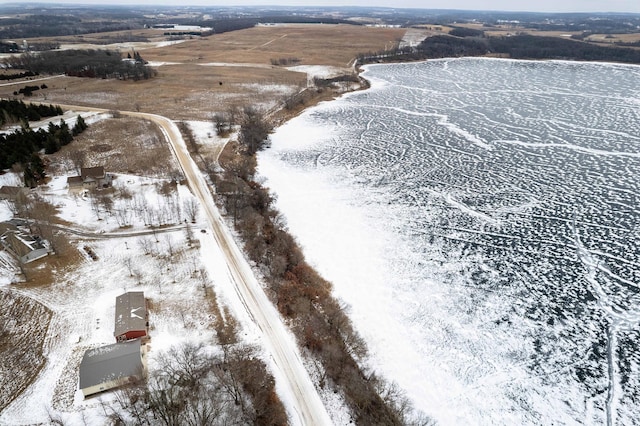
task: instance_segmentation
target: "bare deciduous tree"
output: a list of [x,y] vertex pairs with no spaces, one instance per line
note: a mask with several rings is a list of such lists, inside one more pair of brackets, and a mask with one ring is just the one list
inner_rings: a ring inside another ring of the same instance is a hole
[[171,262],[171,257],[172,259],[175,253],[174,248],[173,241],[170,235],[168,234],[164,234],[164,238],[165,246],[167,247],[167,251],[169,258],[169,262]]
[[273,127],[258,110],[252,107],[248,107],[243,110],[243,115],[238,136],[238,140],[245,149],[247,154],[251,156],[261,149],[267,143],[268,135],[272,132]]
[[130,189],[129,188],[126,184],[122,183],[117,183],[116,188],[119,194],[121,199],[127,200],[131,200],[133,196]]
[[91,208],[96,215],[97,220],[102,220],[100,213],[100,201],[96,191],[90,191],[89,193],[89,197]]
[[[216,424],[286,424],[287,420],[281,403],[268,392],[273,390],[273,379],[268,374],[262,363],[256,359],[252,349],[243,347],[230,349],[225,357],[213,356],[207,348],[200,344],[182,344],[158,356],[158,368],[153,371],[146,382],[135,383],[117,392],[115,406],[104,407],[105,415],[116,421],[131,418],[135,424],[145,424],[202,426]],[[263,396],[259,390],[264,388],[268,391]],[[255,381],[256,385],[252,387],[251,380]]]
[[130,209],[126,208],[126,206],[119,206],[115,211],[115,215],[117,223],[121,227],[126,227],[131,226],[132,213]]
[[190,223],[187,223],[185,229],[185,235],[188,245],[191,246],[193,242],[194,238],[193,228],[192,227]]
[[194,197],[188,197],[183,203],[183,208],[188,220],[192,223],[196,222],[199,206],[198,200]]
[[184,139],[189,150],[194,154],[199,154],[199,148],[200,148],[192,131],[188,124],[184,122],[178,122],[177,125]]
[[81,175],[81,169],[85,166],[86,158],[85,152],[77,149],[73,149],[68,152],[68,157],[72,164],[75,170],[77,175]]
[[146,237],[141,237],[139,238],[138,239],[138,244],[143,251],[144,254],[147,255],[152,254],[153,244],[150,238]]
[[109,194],[101,191],[96,194],[100,206],[107,214],[111,215],[112,213],[113,204],[113,200]]
[[134,269],[132,273],[133,278],[135,279],[138,285],[142,285],[142,280],[144,276],[142,272],[140,270],[136,269]]
[[132,259],[130,257],[126,257],[124,261],[125,265],[126,265],[129,272],[129,276],[132,277],[133,277],[132,263]]

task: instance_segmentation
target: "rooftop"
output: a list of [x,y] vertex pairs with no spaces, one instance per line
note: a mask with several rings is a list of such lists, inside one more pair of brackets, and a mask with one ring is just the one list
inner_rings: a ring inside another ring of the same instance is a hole
[[115,329],[114,336],[120,336],[131,330],[145,330],[147,319],[146,305],[143,291],[136,292],[128,292],[121,295],[117,296],[115,310]]
[[80,365],[80,388],[83,389],[118,379],[139,375],[143,372],[143,366],[141,358],[141,344],[139,340],[132,340],[134,341],[114,344],[87,350],[84,355]]

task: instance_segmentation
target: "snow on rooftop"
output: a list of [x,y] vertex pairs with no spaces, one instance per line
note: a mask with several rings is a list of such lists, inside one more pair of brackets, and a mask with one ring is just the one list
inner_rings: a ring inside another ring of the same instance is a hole
[[[206,308],[204,285],[214,288],[218,305],[228,306],[238,321],[239,337],[242,341],[260,346],[260,334],[235,296],[225,259],[201,213],[197,215],[196,223],[185,223],[184,211],[179,218],[147,235],[141,233],[151,231],[142,218],[132,213],[129,227],[121,228],[113,214],[95,210],[89,195],[73,194],[68,191],[65,175],[55,175],[47,184],[36,189],[40,195],[58,207],[60,216],[74,231],[86,233],[84,238],[67,232],[69,242],[83,257],[76,267],[57,271],[57,279],[48,286],[14,288],[45,305],[54,313],[44,354],[48,362],[29,387],[0,414],[0,424],[49,423],[50,414],[60,417],[66,425],[105,424],[104,412],[97,398],[84,400],[77,388],[78,368],[82,355],[86,349],[114,343],[115,310],[116,296],[128,291],[143,291],[149,303],[150,345],[148,360],[150,369],[157,367],[157,357],[163,351],[185,342],[212,344],[216,338],[212,316]],[[174,194],[167,198],[158,191],[164,180],[116,173],[114,186],[125,185],[136,200],[144,199],[149,207],[159,210],[171,203],[182,206],[184,201],[193,197],[186,185],[178,185]],[[212,122],[188,122],[196,138],[206,144],[223,143],[215,134]],[[4,252],[0,251],[0,285],[9,285],[17,269],[12,270],[11,259],[5,259]],[[10,173],[0,175],[0,183],[15,184],[16,177]],[[12,218],[4,202],[0,202],[0,217]],[[192,245],[187,242],[187,225],[192,229]],[[107,393],[98,399],[109,402],[114,397]],[[95,254],[96,260],[87,255],[85,246]],[[43,262],[46,267],[56,267]]]

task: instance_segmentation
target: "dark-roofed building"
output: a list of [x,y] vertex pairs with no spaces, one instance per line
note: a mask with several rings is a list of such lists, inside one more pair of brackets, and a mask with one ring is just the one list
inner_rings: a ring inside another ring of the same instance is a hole
[[83,187],[83,178],[80,176],[72,176],[67,178],[67,183],[70,189],[82,189]]
[[105,188],[110,186],[112,181],[112,175],[106,174],[102,165],[97,167],[81,168],[81,172],[79,176],[72,176],[67,178],[67,182],[69,189],[73,190],[74,189],[78,190],[87,189],[89,190],[99,188]]
[[140,340],[135,340],[130,342],[118,343],[88,350],[85,353],[81,362],[79,372],[79,387],[85,397],[125,385],[130,382],[142,379],[146,373],[146,347],[141,344]]
[[115,328],[114,335],[117,342],[122,342],[147,336],[148,326],[148,315],[145,298],[143,292],[128,292],[116,297],[115,316]]

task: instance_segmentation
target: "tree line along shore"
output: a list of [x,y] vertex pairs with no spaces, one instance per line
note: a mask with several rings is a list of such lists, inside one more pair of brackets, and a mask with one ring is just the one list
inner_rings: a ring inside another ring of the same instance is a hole
[[[430,418],[414,411],[409,402],[398,388],[373,372],[361,367],[367,356],[366,344],[354,329],[343,305],[332,295],[332,285],[308,264],[294,237],[289,234],[283,217],[274,207],[274,196],[256,178],[256,153],[268,145],[268,137],[273,129],[272,122],[255,109],[249,107],[233,114],[234,124],[239,126],[237,141],[228,142],[219,159],[220,168],[215,168],[213,160],[201,156],[194,136],[186,124],[179,126],[188,147],[216,188],[215,195],[218,205],[240,235],[245,252],[263,276],[268,295],[293,332],[302,351],[315,367],[319,388],[342,394],[355,424],[380,424],[391,425],[414,424],[429,424]],[[306,96],[303,105],[313,105],[331,95],[322,90]],[[301,104],[296,102],[289,111],[285,106],[279,120],[298,114]],[[216,126],[220,130],[230,128],[233,124],[221,125],[220,120]]]
[[418,46],[400,48],[389,51],[373,52],[361,55],[358,59],[359,64],[387,62],[402,62],[451,57],[495,56],[514,59],[595,61],[640,64],[640,50],[636,44],[625,46],[618,45],[602,46],[575,38],[567,38],[519,33],[507,36],[487,36],[484,31],[462,28],[455,28],[448,34],[435,35],[424,39]]

